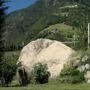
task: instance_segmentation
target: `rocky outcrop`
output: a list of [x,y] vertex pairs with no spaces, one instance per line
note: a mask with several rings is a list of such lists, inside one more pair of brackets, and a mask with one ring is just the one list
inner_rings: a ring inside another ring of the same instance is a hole
[[24,68],[29,70],[26,70],[28,73],[32,71],[34,65],[37,63],[47,64],[48,68],[48,72],[49,70],[51,74],[51,78],[53,78],[57,77],[60,73],[60,72],[63,68],[64,64],[67,64],[68,61],[70,56],[74,51],[72,49],[65,45],[60,42],[54,40],[44,39],[39,39],[35,41],[33,41],[31,42],[22,49],[19,59],[17,63],[17,65],[21,64],[21,66],[26,67]]
[[85,75],[85,80],[86,78],[87,83],[90,83],[90,71],[87,71]]
[[[74,55],[74,57],[71,57],[70,63],[80,71],[80,72],[84,72],[84,76],[87,83],[90,83],[90,55],[89,55],[86,53],[82,54],[84,53],[80,53],[76,52],[77,55]],[[74,52],[74,54],[75,54],[75,53]]]

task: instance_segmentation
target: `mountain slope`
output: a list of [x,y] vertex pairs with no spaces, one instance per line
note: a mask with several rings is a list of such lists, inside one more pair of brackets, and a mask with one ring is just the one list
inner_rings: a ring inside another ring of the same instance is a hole
[[38,0],[36,3],[31,6],[21,10],[17,11],[14,12],[8,15],[6,21],[6,28],[5,26],[6,31],[4,35],[5,45],[7,47],[17,46],[18,48],[18,46],[22,47],[25,44],[31,41],[34,37],[35,36],[45,28],[53,24],[60,23],[64,22],[65,21],[65,17],[66,13],[68,13],[68,10],[65,14],[65,11],[63,15],[63,10],[58,9],[63,6],[72,5],[76,3],[72,1],[74,0]]

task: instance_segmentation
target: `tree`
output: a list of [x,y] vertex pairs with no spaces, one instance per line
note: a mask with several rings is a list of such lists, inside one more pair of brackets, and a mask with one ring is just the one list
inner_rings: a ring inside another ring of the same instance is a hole
[[69,24],[76,28],[77,28],[77,31],[80,35],[79,34],[80,38],[78,38],[78,44],[80,44],[79,47],[80,45],[81,49],[84,48],[82,49],[86,49],[87,45],[87,26],[90,21],[90,0],[79,0],[78,4],[76,5],[78,5],[77,8],[72,9],[69,13],[68,18]]
[[4,55],[3,51],[4,47],[3,49],[4,44],[2,38],[4,31],[3,29],[5,17],[5,5],[4,7],[5,0],[0,0],[0,79],[1,77],[1,71],[2,61],[3,53]]
[[[14,70],[15,72],[15,67],[14,67],[12,63],[11,65],[11,61],[9,62],[8,63],[7,59],[4,58],[4,46],[3,35],[5,31],[4,32],[5,20],[5,14],[6,16],[5,11],[8,7],[5,6],[5,4],[7,0],[0,0],[0,84],[3,86],[8,86],[9,82],[11,82],[12,79],[14,74],[15,74]],[[5,59],[5,60],[4,61],[4,59]]]
[[84,31],[87,29],[87,25],[89,21],[90,23],[90,0],[80,0],[80,1],[77,8],[71,11],[70,14],[71,14],[70,17],[73,24],[73,25],[77,27],[78,25],[78,28]]
[[3,43],[2,38],[3,32],[4,32],[2,28],[3,28],[4,23],[5,11],[4,13],[5,9],[4,4],[5,1],[4,0],[0,0],[0,62],[1,62],[3,54]]

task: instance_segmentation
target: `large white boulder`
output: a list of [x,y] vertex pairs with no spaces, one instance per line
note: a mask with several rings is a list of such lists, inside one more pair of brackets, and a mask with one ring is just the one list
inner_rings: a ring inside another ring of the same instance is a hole
[[48,72],[49,70],[51,74],[51,78],[53,78],[57,77],[60,73],[60,72],[63,68],[65,63],[66,64],[67,64],[69,60],[70,55],[73,53],[73,50],[67,46],[62,43],[58,41],[46,39],[39,39],[35,41],[33,41],[31,42],[22,49],[19,59],[17,63],[18,65],[21,64],[22,66],[27,68],[26,72],[27,71],[30,72],[33,68],[33,66],[37,63],[47,64],[48,68]]

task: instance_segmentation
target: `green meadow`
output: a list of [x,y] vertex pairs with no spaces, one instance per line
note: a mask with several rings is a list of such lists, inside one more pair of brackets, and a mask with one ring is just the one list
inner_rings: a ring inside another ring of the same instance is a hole
[[62,84],[58,82],[50,82],[46,84],[30,84],[26,86],[21,86],[15,85],[17,86],[13,85],[10,87],[0,87],[0,90],[90,90],[90,84],[83,83],[77,84]]

